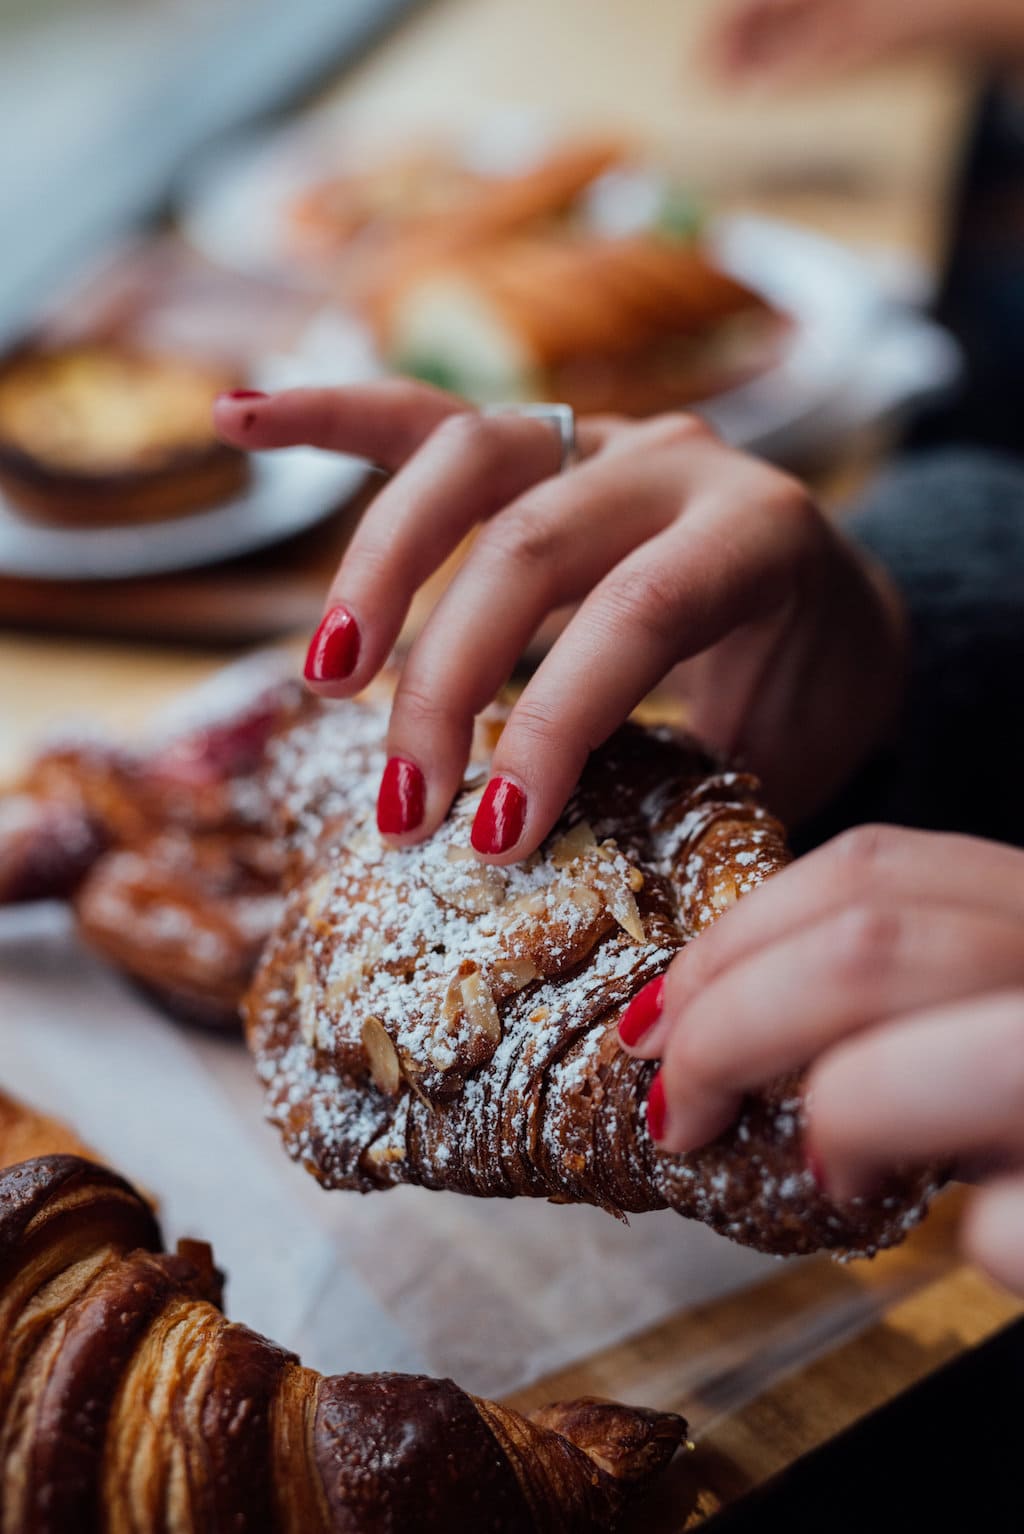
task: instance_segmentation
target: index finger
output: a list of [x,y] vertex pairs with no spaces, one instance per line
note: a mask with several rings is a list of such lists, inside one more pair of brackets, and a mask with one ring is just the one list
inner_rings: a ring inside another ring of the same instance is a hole
[[219,396],[214,405],[214,426],[224,441],[248,451],[260,451],[303,445],[365,458],[391,472],[401,467],[445,419],[474,409],[466,400],[405,378],[334,388],[294,388],[267,395],[244,391]]

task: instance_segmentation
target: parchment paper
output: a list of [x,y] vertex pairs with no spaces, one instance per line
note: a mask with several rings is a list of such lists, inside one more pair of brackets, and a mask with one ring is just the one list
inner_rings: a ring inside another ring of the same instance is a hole
[[78,946],[62,909],[42,906],[0,913],[0,1084],[68,1121],[106,1158],[158,1198],[167,1239],[187,1234],[210,1240],[228,1277],[228,1311],[325,1371],[399,1369],[454,1375],[466,1389],[493,1395],[512,1390],[679,1311],[761,1279],[775,1264],[669,1212],[634,1217],[628,1227],[598,1210],[529,1201],[481,1201],[406,1187],[370,1196],[322,1192],[305,1172],[289,1162],[262,1116],[257,1086],[243,1045],[186,1029],[169,1021]]

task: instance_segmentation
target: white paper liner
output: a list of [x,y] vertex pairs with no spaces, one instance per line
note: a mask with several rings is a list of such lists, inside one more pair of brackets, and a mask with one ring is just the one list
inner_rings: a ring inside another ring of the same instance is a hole
[[110,1162],[157,1196],[167,1239],[190,1235],[210,1240],[227,1275],[229,1312],[326,1371],[397,1369],[449,1374],[471,1391],[499,1396],[684,1310],[777,1272],[775,1261],[739,1247],[670,1212],[634,1217],[628,1227],[598,1210],[532,1201],[481,1201],[406,1187],[371,1196],[324,1192],[286,1157],[262,1118],[257,1084],[242,1046],[172,1024],[78,946],[60,908],[0,912],[0,1085],[67,1121]]

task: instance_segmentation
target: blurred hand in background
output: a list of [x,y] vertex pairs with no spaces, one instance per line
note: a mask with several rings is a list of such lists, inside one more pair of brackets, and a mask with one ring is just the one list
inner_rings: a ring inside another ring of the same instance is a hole
[[716,71],[733,83],[797,83],[826,77],[894,55],[932,47],[966,50],[986,59],[1005,59],[1008,54],[1024,61],[1024,4],[1019,0],[730,0],[724,18],[711,33],[710,48]]

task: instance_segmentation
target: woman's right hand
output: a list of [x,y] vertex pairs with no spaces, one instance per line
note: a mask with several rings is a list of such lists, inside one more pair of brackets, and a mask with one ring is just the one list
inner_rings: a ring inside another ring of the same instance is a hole
[[678,665],[696,732],[761,774],[772,806],[794,818],[821,805],[874,748],[901,699],[904,667],[903,610],[886,576],[822,517],[799,482],[725,445],[694,415],[672,414],[641,422],[607,419],[580,422],[581,463],[559,474],[560,443],[549,423],[511,413],[483,417],[461,400],[421,385],[396,381],[357,388],[289,391],[270,397],[223,398],[215,418],[224,439],[259,451],[304,443],[372,458],[394,474],[364,516],[337,571],[306,670],[312,686],[329,697],[349,696],[365,686],[387,661],[416,591],[475,526],[479,535],[405,660],[393,706],[379,816],[382,831],[402,842],[420,841],[443,820],[465,770],[475,716],[499,692],[539,624],[554,610],[579,606],[510,713],[473,831],[477,853],[497,863],[520,860],[540,845],[564,807],[589,753],[619,726],[644,695]]
[[1024,53],[1024,9],[1018,0],[736,0],[715,22],[709,43],[713,61],[724,78],[737,83],[813,81],[908,51],[938,46],[1000,60],[1009,52]]

